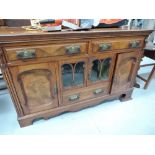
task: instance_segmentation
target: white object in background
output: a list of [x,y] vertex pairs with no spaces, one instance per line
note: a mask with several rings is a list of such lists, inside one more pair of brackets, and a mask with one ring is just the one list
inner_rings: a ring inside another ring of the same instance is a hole
[[42,30],[46,32],[55,31],[60,31],[62,28],[62,26],[60,25],[56,26],[45,26],[41,27]]
[[155,29],[155,19],[145,19],[143,20],[143,24],[142,28],[145,29]]
[[92,28],[94,21],[93,19],[80,19],[80,28],[84,28],[88,29]]
[[71,23],[67,21],[63,20],[62,22],[62,26],[64,26],[72,29],[75,30],[79,29],[80,27],[75,24]]
[[8,89],[3,89],[5,90],[0,90],[0,95],[8,94],[9,93]]
[[94,25],[95,27],[99,25],[100,19],[94,19],[93,27]]
[[121,27],[122,29],[126,29],[130,30],[131,28],[132,23],[132,19],[128,19],[128,23],[126,25],[122,25]]
[[41,25],[40,24],[39,21],[43,19],[31,19],[30,22],[31,22],[31,26],[37,27]]
[[155,46],[155,32],[154,30],[154,36],[153,43]]
[[151,33],[146,40],[146,42],[145,49],[148,50],[155,50],[155,31]]
[[3,79],[0,79],[0,91],[7,88],[6,83]]

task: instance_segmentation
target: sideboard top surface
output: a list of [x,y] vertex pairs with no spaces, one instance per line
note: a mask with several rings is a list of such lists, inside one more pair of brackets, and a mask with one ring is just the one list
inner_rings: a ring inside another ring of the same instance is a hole
[[109,28],[102,28],[86,30],[76,31],[72,31],[66,30],[54,32],[44,32],[40,30],[35,30],[29,31],[22,28],[12,27],[1,27],[0,30],[0,43],[5,43],[21,41],[36,40],[42,40],[46,39],[49,40],[66,39],[67,36],[67,39],[88,39],[101,37],[124,36],[131,36],[135,35],[146,36],[150,34],[153,30],[143,29],[135,29]]

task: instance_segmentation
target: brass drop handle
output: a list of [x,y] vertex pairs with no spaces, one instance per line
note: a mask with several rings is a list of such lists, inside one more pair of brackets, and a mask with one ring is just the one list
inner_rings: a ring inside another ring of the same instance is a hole
[[104,44],[100,44],[99,47],[99,51],[101,52],[109,50],[111,50],[112,46],[112,44],[110,43],[102,43]]
[[129,44],[129,48],[138,48],[140,44],[140,41],[131,41]]
[[93,92],[95,95],[103,93],[105,91],[101,88],[94,90]]
[[80,96],[80,94],[75,94],[70,96],[69,97],[69,101],[74,101],[79,100]]
[[21,50],[15,52],[17,53],[16,56],[19,60],[20,59],[31,59],[36,57],[36,53],[35,49],[25,49]]
[[71,46],[67,46],[66,49],[66,53],[67,55],[78,54],[81,52],[80,46],[78,45],[73,45]]

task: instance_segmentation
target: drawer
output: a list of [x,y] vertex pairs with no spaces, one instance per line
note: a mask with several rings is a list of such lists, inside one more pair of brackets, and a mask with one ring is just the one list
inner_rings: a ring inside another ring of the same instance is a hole
[[101,86],[102,84],[95,86],[93,86],[89,87],[76,90],[74,90],[66,92],[63,93],[63,105],[72,104],[88,99],[95,98],[101,96],[107,95],[109,92],[109,87],[108,83],[106,84],[103,85],[105,86]]
[[132,49],[141,48],[143,45],[143,39],[119,39],[120,40],[115,39],[113,40],[106,40],[96,41],[92,42],[92,51],[95,52],[102,52],[114,50],[123,49]]
[[8,60],[12,61],[15,60],[31,59],[36,58],[40,58],[54,56],[72,55],[79,54],[83,54],[87,53],[88,50],[88,46],[86,42],[82,43],[77,43],[59,44],[43,45],[35,46],[31,46],[15,48],[7,48],[5,49]]

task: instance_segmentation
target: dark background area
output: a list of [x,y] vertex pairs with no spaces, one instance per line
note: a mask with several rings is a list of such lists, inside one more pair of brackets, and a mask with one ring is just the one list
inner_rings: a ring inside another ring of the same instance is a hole
[[0,26],[4,26],[15,27],[26,26],[31,25],[30,20],[31,19],[0,19]]

